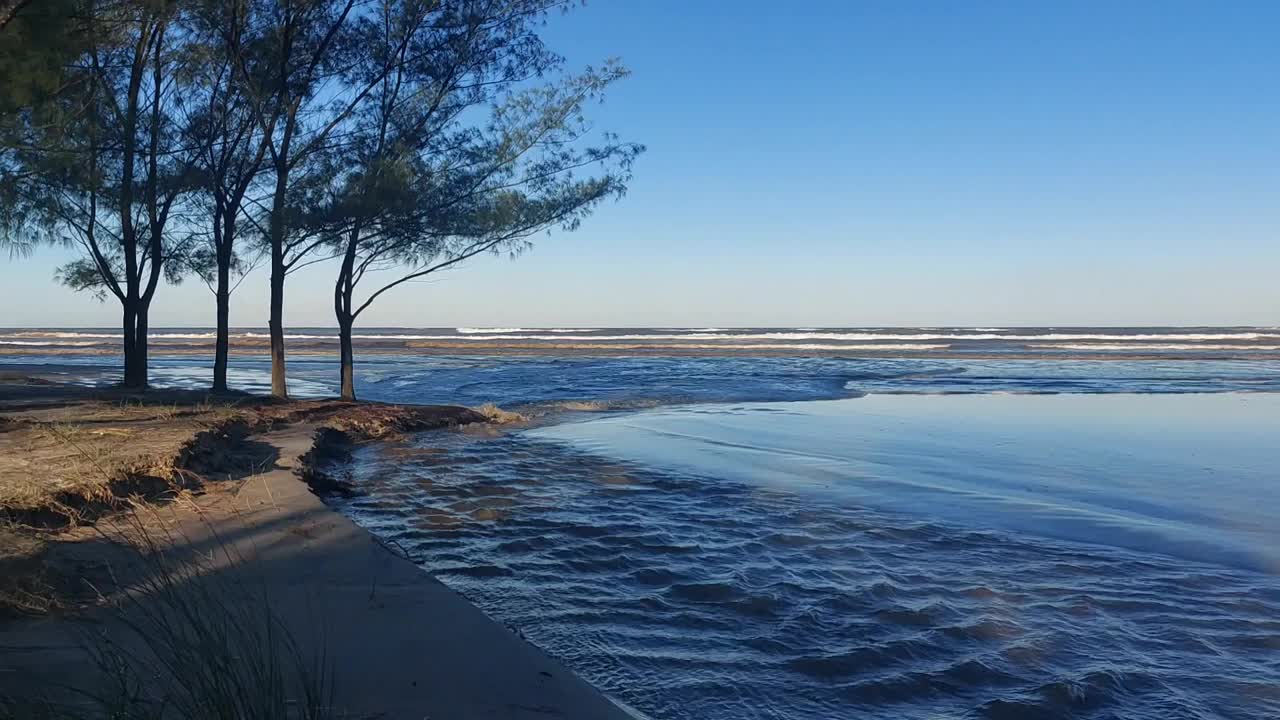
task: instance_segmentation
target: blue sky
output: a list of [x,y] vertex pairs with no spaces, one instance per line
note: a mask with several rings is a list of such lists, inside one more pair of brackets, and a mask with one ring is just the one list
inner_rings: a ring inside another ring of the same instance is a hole
[[[593,115],[597,126],[648,145],[627,199],[598,211],[578,232],[539,238],[535,250],[519,259],[487,258],[383,298],[361,319],[364,325],[430,326],[1280,324],[1280,44],[1280,4],[1269,2],[915,2],[906,0],[777,2],[594,0],[587,7],[550,21],[545,36],[576,67],[619,55],[634,73]],[[118,308],[53,285],[52,274],[64,253],[44,249],[34,259],[0,265],[0,297],[10,311],[0,325],[116,325]],[[291,279],[285,317],[291,326],[332,325],[330,267],[318,266]],[[212,296],[196,282],[157,295],[152,325],[212,325]],[[232,324],[258,327],[266,321],[266,272],[258,272],[233,297]]]

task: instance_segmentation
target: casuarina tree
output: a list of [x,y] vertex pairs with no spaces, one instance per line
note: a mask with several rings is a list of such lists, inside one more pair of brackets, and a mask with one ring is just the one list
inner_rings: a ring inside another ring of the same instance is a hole
[[[168,237],[175,204],[186,188],[191,159],[179,141],[181,58],[177,50],[182,44],[177,4],[160,0],[84,0],[60,18],[60,46],[73,52],[63,64],[55,92],[35,98],[6,122],[3,191],[9,202],[3,230],[8,237],[38,237],[71,243],[83,249],[83,256],[60,268],[59,278],[71,287],[113,297],[121,303],[125,386],[146,387],[149,311],[173,250]],[[29,8],[6,27],[4,32],[41,17]]]
[[187,103],[189,114],[183,137],[197,159],[193,170],[194,204],[190,229],[195,240],[185,258],[188,266],[214,291],[216,327],[213,390],[226,392],[229,355],[229,325],[231,294],[259,254],[256,245],[240,242],[243,228],[253,235],[258,225],[253,193],[262,191],[267,154],[276,114],[266,113],[266,124],[260,124],[259,99],[246,91],[243,74],[253,74],[261,61],[259,55],[269,40],[262,36],[264,7],[253,0],[204,0],[192,4],[187,20],[192,87]]
[[284,331],[284,292],[287,275],[307,263],[312,252],[325,244],[297,221],[298,214],[308,212],[315,188],[325,185],[327,169],[321,161],[341,139],[341,128],[359,103],[377,84],[378,78],[354,78],[343,71],[365,51],[354,39],[357,22],[382,3],[369,0],[261,0],[262,37],[264,41],[249,61],[239,62],[237,80],[251,99],[260,132],[265,135],[271,185],[263,204],[265,208],[264,238],[270,271],[269,324],[273,396],[287,398]]
[[334,160],[330,193],[304,221],[314,232],[328,237],[340,262],[334,289],[334,312],[339,329],[342,398],[355,399],[352,329],[360,314],[391,289],[487,253],[516,253],[528,246],[531,236],[556,228],[573,230],[599,202],[624,193],[632,163],[643,147],[603,133],[593,138],[584,110],[627,72],[616,62],[575,74],[564,74],[562,60],[544,45],[536,32],[545,13],[560,4],[538,0],[492,3],[384,1],[378,14],[364,17],[356,27],[363,53],[349,70],[357,84],[377,80],[345,124],[348,141]]

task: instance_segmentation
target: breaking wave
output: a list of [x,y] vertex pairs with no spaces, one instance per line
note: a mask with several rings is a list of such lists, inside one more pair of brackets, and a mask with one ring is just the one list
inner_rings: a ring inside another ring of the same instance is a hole
[[1280,345],[1196,343],[1192,344],[1184,343],[1052,343],[1042,346],[1048,348],[1093,351],[1125,351],[1180,350],[1196,351],[1209,350],[1233,350],[1246,349],[1256,351],[1275,351],[1280,350]]

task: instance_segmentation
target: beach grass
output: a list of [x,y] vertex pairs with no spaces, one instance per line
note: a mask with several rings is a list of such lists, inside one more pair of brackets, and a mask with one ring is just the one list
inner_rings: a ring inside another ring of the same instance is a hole
[[119,565],[119,588],[101,588],[100,618],[80,626],[80,665],[91,670],[78,677],[34,677],[23,684],[27,691],[0,697],[0,720],[109,718],[113,720],[160,720],[167,717],[197,720],[319,720],[338,716],[332,708],[333,669],[319,630],[308,628],[312,635],[320,634],[321,641],[306,644],[316,650],[303,650],[291,625],[278,611],[260,579],[259,569],[227,544],[218,543],[210,552],[190,552],[191,539],[171,535],[149,506],[141,505],[98,526],[102,539],[131,549],[126,562]]

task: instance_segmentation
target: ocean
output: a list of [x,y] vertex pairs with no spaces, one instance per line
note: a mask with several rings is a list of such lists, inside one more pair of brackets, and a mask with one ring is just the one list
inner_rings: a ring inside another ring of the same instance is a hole
[[[358,450],[351,469],[362,494],[333,504],[605,691],[652,718],[1280,718],[1280,328],[993,328],[546,329],[490,328],[358,330],[357,389],[366,400],[500,405],[530,417],[527,425],[432,434]],[[40,364],[68,381],[99,384],[119,378],[111,330],[0,330],[0,364]],[[211,335],[203,329],[166,329],[153,333],[153,383],[174,386],[207,386]],[[290,386],[297,395],[332,395],[338,386],[332,329],[291,331]],[[237,330],[231,383],[257,392],[270,386],[261,330]]]
[[[703,354],[865,354],[905,357],[1031,358],[1120,357],[1280,358],[1280,327],[1089,328],[892,328],[458,328],[358,328],[353,335],[365,353],[444,350],[540,353],[557,352]],[[0,329],[0,349],[6,353],[36,352],[87,353],[114,351],[119,333],[106,329],[31,328],[27,329]],[[149,333],[152,349],[175,353],[204,351],[215,336],[206,328],[160,328]],[[336,349],[336,332],[330,328],[296,328],[285,335],[290,345],[303,352]],[[264,329],[235,328],[231,335],[231,344],[249,348],[266,346],[268,335]]]

